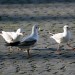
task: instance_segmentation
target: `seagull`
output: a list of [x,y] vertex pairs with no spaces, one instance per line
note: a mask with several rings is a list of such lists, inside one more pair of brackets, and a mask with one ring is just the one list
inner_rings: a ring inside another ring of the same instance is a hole
[[11,51],[13,49],[11,47],[14,43],[15,45],[18,44],[21,37],[22,35],[23,37],[23,33],[21,33],[21,28],[19,28],[19,30],[18,28],[16,32],[11,32],[1,31],[0,35],[2,36],[7,44],[11,44],[10,45],[9,49],[10,48],[9,50]]
[[38,37],[38,25],[34,25],[32,28],[32,31],[30,35],[26,37],[24,37],[16,43],[10,44],[9,43],[6,45],[11,46],[16,46],[20,48],[26,48],[27,49],[28,57],[30,57],[30,55],[29,51],[31,47],[35,46],[36,42],[37,43],[39,35]]
[[73,48],[69,43],[71,39],[72,41],[72,36],[70,31],[70,27],[67,25],[66,24],[63,28],[63,31],[64,32],[55,34],[49,33],[53,35],[49,37],[53,39],[58,43],[58,47],[57,52],[61,52],[60,51],[59,48],[60,50],[60,45],[61,43],[65,43],[70,47],[73,49]]
[[21,28],[19,28],[19,30],[18,28],[16,32],[10,32],[2,31],[0,34],[4,39],[6,42],[10,44],[15,42],[19,41],[21,36],[23,36],[23,33],[21,33]]

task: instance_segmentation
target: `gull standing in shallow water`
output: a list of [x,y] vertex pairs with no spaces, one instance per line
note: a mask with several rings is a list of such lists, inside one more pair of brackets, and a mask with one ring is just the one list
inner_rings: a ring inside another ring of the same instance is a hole
[[[32,28],[32,32],[29,36],[25,37],[18,42],[17,44],[13,44],[12,46],[15,46],[21,48],[26,48],[27,49],[28,57],[30,57],[30,55],[29,51],[31,47],[35,45],[35,44],[38,40],[38,25],[34,25]],[[7,44],[9,46],[12,44]]]
[[57,52],[59,53],[60,52],[59,48],[60,50],[60,45],[61,43],[65,43],[74,50],[74,49],[69,43],[70,40],[72,40],[72,38],[69,26],[67,25],[66,24],[63,28],[63,31],[64,32],[55,34],[49,33],[53,35],[49,37],[53,39],[58,43],[58,47]]

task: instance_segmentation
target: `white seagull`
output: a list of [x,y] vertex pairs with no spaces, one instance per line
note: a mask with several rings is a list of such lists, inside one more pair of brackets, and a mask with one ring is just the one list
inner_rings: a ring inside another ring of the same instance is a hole
[[4,39],[6,42],[7,43],[11,44],[19,41],[21,36],[24,34],[22,33],[21,32],[21,28],[19,28],[19,30],[18,28],[16,32],[10,32],[2,31],[0,34]]
[[15,46],[21,48],[26,48],[27,50],[28,56],[29,58],[30,54],[29,51],[31,47],[35,45],[35,44],[38,40],[38,25],[34,25],[32,28],[32,32],[29,36],[25,37],[18,42],[19,43],[14,44],[10,45],[12,44],[8,44],[8,46]]
[[73,39],[72,38],[69,26],[67,25],[66,24],[63,28],[63,31],[64,32],[55,34],[49,33],[53,35],[49,37],[53,39],[58,43],[58,48],[57,50],[59,53],[60,49],[59,51],[60,47],[61,42],[62,43],[66,43],[69,47],[73,48],[74,47],[70,46],[69,41]]

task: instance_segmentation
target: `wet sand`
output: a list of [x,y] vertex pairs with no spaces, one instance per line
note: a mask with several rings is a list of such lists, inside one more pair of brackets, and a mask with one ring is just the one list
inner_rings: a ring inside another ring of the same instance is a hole
[[75,44],[75,4],[73,3],[66,3],[68,4],[62,3],[54,3],[52,4],[48,4],[30,5],[0,5],[0,28],[6,31],[11,31],[15,30],[20,27],[24,29],[22,30],[25,31],[25,36],[29,35],[31,33],[31,29],[33,25],[37,23],[41,29],[39,33],[39,40],[36,46],[31,49],[33,50],[30,50],[31,58],[27,58],[27,52],[19,51],[18,51],[16,47],[13,47],[13,51],[11,52],[9,52],[9,48],[5,46],[4,47],[5,42],[1,36],[0,37],[0,75],[75,75],[75,52],[70,49],[66,44],[61,50],[62,54],[60,55],[58,55],[55,53],[57,48],[57,44],[49,38],[49,31],[53,33],[63,32],[61,31],[63,31],[62,27],[66,24],[70,26],[73,35],[73,39],[74,39],[71,43],[71,44],[74,48]]

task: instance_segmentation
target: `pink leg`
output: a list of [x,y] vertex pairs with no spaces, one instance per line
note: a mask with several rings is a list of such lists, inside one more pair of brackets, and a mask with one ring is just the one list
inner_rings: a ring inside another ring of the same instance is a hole
[[61,54],[60,47],[59,43],[58,46],[56,54]]
[[73,48],[68,42],[67,45],[71,48],[73,49],[71,50],[75,50],[75,48]]
[[27,49],[28,57],[29,59],[30,55],[29,50],[31,49]]

